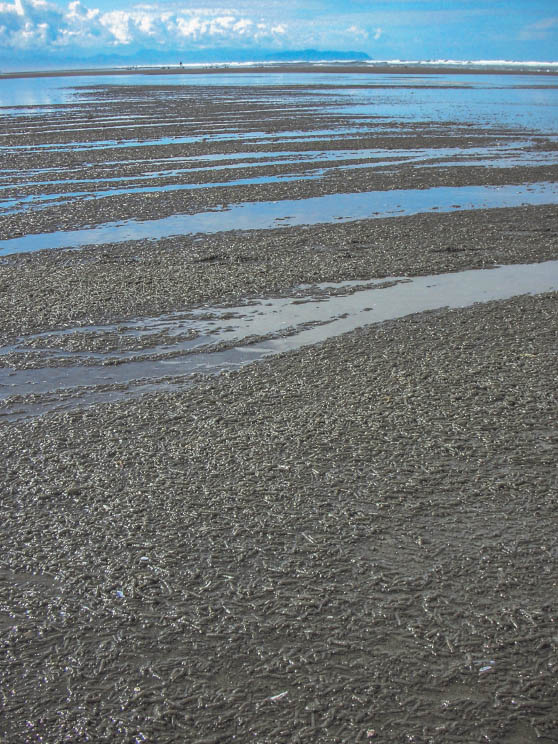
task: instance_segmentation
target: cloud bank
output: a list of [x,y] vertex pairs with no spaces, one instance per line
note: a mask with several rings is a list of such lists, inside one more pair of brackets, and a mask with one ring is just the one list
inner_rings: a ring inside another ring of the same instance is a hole
[[163,49],[170,47],[177,49],[228,47],[282,47],[290,30],[286,24],[248,16],[205,9],[189,10],[167,10],[149,5],[138,6],[130,10],[115,10],[108,12],[88,8],[79,0],[73,0],[65,8],[44,0],[15,0],[14,4],[0,3],[0,48],[22,51],[68,51],[150,47]]
[[439,0],[407,0],[394,4],[392,0],[300,0],[132,0],[0,0],[0,59],[3,65],[32,64],[39,59],[59,64],[68,60],[107,58],[146,59],[159,60],[171,53],[172,59],[195,61],[238,58],[253,59],[263,50],[263,58],[299,50],[336,50],[341,53],[359,50],[377,59],[557,59],[558,15],[547,12],[550,0],[507,0],[490,8],[484,0],[458,0],[441,6]]

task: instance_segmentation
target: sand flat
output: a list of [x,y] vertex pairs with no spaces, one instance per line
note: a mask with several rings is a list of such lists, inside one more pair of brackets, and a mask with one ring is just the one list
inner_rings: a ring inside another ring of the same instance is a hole
[[[0,736],[5,741],[301,742],[490,741],[508,744],[555,741],[558,724],[556,609],[556,296],[555,292],[449,310],[443,309],[377,324],[177,390],[0,425],[3,436],[1,483],[0,637],[5,651],[0,666],[3,709]],[[298,284],[428,274],[557,259],[558,221],[554,205],[425,214],[341,223],[191,235],[4,256],[0,261],[0,335],[4,344],[23,334],[58,331],[81,324],[114,323],[262,295],[279,295]],[[253,200],[346,187],[368,191],[370,177],[383,187],[426,188],[436,183],[536,183],[541,168],[396,168],[392,174],[342,170],[313,184],[251,186]],[[77,226],[113,215],[171,213],[178,206],[162,194],[71,202],[2,217],[1,238]],[[103,150],[37,154],[32,145],[75,140],[75,132],[15,136],[14,120],[3,120],[4,132],[26,147],[3,159],[1,167],[53,168],[60,178],[103,170]],[[117,93],[103,87],[104,102],[77,110],[75,126],[83,114],[154,117],[153,91],[142,87]],[[418,146],[465,142],[461,124],[413,128]],[[244,92],[240,131],[260,131],[270,111],[252,90]],[[312,127],[303,90],[287,116],[269,127],[271,133]],[[471,141],[525,141],[525,131],[468,127]],[[197,124],[172,124],[173,130],[212,121],[219,104],[201,97]],[[173,155],[219,152],[220,143],[171,146]],[[528,147],[553,147],[549,137],[530,132]],[[24,119],[52,129],[52,113]],[[225,196],[233,202],[246,196],[231,186]],[[186,101],[177,101],[176,118],[190,112]],[[370,147],[374,128],[354,146]],[[156,148],[142,148],[148,159],[161,156]],[[104,176],[125,166],[117,157]],[[207,202],[200,190],[191,207]]]

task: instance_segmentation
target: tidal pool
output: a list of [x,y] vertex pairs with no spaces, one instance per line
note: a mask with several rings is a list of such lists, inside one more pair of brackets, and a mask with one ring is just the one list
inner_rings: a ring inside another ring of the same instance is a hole
[[[204,306],[191,311],[152,318],[138,318],[116,325],[83,327],[21,337],[8,346],[0,348],[0,356],[16,353],[36,354],[38,359],[61,361],[66,365],[23,370],[6,367],[0,368],[0,418],[11,420],[37,415],[53,410],[69,408],[137,396],[150,391],[176,389],[192,384],[191,375],[214,375],[283,352],[318,343],[363,326],[429,310],[465,307],[475,303],[506,299],[517,295],[558,290],[558,260],[534,264],[503,266],[497,268],[409,278],[398,277],[297,287],[286,297],[249,298],[238,306]],[[104,333],[126,340],[155,337],[153,345],[135,350],[98,352],[69,352],[64,344],[68,337],[78,333],[83,338]],[[156,336],[163,332],[170,338],[160,345]]]

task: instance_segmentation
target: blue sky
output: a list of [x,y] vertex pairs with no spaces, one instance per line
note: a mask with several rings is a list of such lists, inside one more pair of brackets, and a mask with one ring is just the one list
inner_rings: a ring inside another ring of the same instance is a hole
[[189,53],[210,54],[218,49],[236,49],[248,51],[257,59],[259,50],[283,51],[312,48],[320,50],[364,51],[373,59],[493,59],[558,61],[558,0],[308,0],[231,0],[171,2],[116,0],[13,0],[0,3],[0,58],[21,54],[41,56],[50,55],[54,58],[89,56],[99,53],[130,54],[139,49],[183,50],[186,60]]

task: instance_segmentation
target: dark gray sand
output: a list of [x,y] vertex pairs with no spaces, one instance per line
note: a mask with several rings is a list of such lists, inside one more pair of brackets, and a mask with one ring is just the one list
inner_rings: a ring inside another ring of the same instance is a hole
[[558,558],[555,406],[557,306],[553,294],[411,317],[362,330],[190,390],[4,427],[1,607],[3,716],[0,726],[5,741],[311,742],[556,742],[558,727],[556,572]]
[[[121,743],[332,742],[545,744],[558,741],[558,554],[556,452],[556,293],[422,314],[374,325],[185,389],[1,426],[0,684],[1,744]],[[269,230],[186,236],[8,256],[0,258],[0,342],[5,343],[22,334],[106,322],[285,292],[299,283],[436,273],[558,258],[558,219],[556,206],[526,206]],[[228,188],[229,200],[281,198],[375,188],[427,188],[437,184],[526,183],[555,178],[556,168],[434,168],[424,172],[398,165],[394,173],[342,172],[312,184]],[[185,203],[163,194],[72,201],[2,218],[0,239],[133,215],[170,214]],[[53,168],[61,179],[92,172],[99,179],[107,151],[45,151],[6,156],[5,168]],[[469,147],[460,129],[433,127],[406,133],[410,142]],[[138,148],[127,153],[133,175],[136,157],[175,156],[185,148]],[[471,141],[491,146],[509,133],[470,129]],[[284,128],[320,126],[300,107]],[[56,118],[30,117],[22,142],[33,142],[32,122],[56,129]],[[372,134],[355,147],[398,146]],[[127,97],[94,109],[96,116],[114,114]],[[151,117],[159,105],[143,92],[137,99]],[[201,191],[192,193],[191,209],[213,202]],[[528,146],[551,150],[554,145],[541,138]],[[33,178],[16,193],[38,192]],[[268,113],[264,106],[253,126],[260,129]]]

